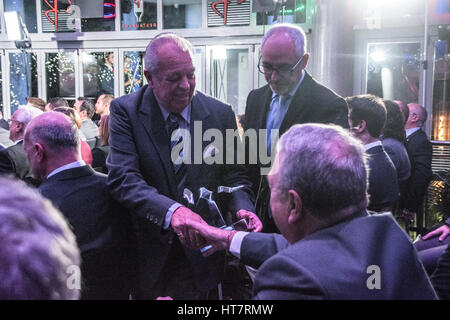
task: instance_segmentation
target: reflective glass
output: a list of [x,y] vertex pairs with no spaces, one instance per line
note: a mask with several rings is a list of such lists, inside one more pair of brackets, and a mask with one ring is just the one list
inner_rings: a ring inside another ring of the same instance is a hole
[[17,11],[21,17],[26,26],[29,33],[36,33],[37,31],[36,3],[35,1],[21,0],[3,0],[4,12],[13,11]]
[[163,29],[184,28],[202,28],[202,0],[169,0],[167,1],[163,1]]
[[121,0],[121,30],[127,31],[128,30],[140,30],[157,29],[157,15],[156,0],[141,0],[137,1],[133,0]]
[[126,51],[124,54],[124,60],[123,64],[124,66],[123,70],[124,74],[124,89],[125,95],[136,91],[144,85],[144,76],[143,63],[144,51]]
[[10,97],[11,115],[21,105],[26,104],[27,97],[38,97],[38,91],[37,62],[36,53],[22,53],[16,52],[14,53],[9,53],[10,77]]
[[46,84],[47,100],[54,97],[62,97],[69,101],[75,99],[75,87],[76,83],[75,74],[75,56],[73,52],[60,52],[56,53],[47,53],[45,60]]
[[83,65],[83,75],[84,97],[96,98],[102,94],[110,94],[114,95],[114,52],[82,52],[81,56]]

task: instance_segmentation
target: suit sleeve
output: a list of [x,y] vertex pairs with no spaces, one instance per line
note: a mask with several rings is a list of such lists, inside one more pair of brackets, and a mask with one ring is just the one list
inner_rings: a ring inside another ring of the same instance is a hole
[[8,152],[2,151],[0,151],[0,174],[13,174],[14,172],[14,167],[12,162],[10,158],[7,153]]
[[279,234],[257,233],[248,233],[243,239],[240,250],[240,258],[243,263],[257,269],[268,259],[276,254],[280,251],[288,247],[288,242],[283,236]]
[[408,188],[404,207],[412,211],[417,212],[425,194],[432,175],[431,163],[432,159],[432,147],[430,142],[424,138],[419,143],[412,148],[410,156],[413,161],[411,168],[411,175],[408,184]]
[[150,222],[162,227],[169,208],[177,202],[159,193],[158,190],[147,183],[141,173],[139,165],[139,157],[135,145],[132,131],[131,120],[123,107],[119,105],[117,101],[112,101],[110,108],[110,152],[107,159],[107,165],[109,170],[108,179],[108,183],[112,196],[123,206],[139,217],[146,219]]
[[255,278],[254,287],[254,300],[316,300],[325,299],[326,295],[323,289],[317,280],[311,272],[302,266],[299,262],[288,256],[281,255],[277,255],[266,262],[258,271]]

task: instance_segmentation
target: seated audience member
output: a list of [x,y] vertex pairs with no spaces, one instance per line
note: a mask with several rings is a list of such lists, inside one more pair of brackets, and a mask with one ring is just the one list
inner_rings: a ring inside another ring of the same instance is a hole
[[398,182],[400,194],[404,193],[406,186],[406,182],[410,175],[410,164],[408,154],[404,144],[405,137],[404,124],[405,122],[404,117],[397,103],[390,100],[383,100],[387,112],[386,123],[382,132],[381,139],[383,147],[395,166],[397,173]]
[[95,105],[95,112],[101,116],[104,115],[109,115],[109,108],[112,100],[114,100],[114,96],[109,94],[104,94],[100,96],[99,97]]
[[367,210],[367,162],[362,144],[345,130],[335,125],[305,124],[292,126],[280,139],[274,165],[268,177],[271,193],[270,204],[275,222],[282,234],[250,233],[224,230],[191,220],[184,223],[185,227],[200,234],[206,241],[203,245],[213,245],[203,254],[208,255],[218,250],[227,249],[244,263],[258,269],[253,286],[255,299],[436,299],[435,293],[413,246],[408,237],[398,225],[390,213],[371,215]]
[[422,232],[423,216],[421,208],[425,194],[432,176],[432,170],[431,166],[432,158],[432,146],[425,132],[421,129],[427,118],[427,114],[426,109],[416,103],[411,103],[407,105],[409,109],[409,116],[405,125],[406,135],[406,140],[405,144],[411,164],[411,174],[408,180],[406,189],[400,200],[400,208],[402,208],[402,215],[406,218],[412,220],[417,216],[418,231]]
[[129,295],[130,278],[127,276],[133,272],[127,257],[131,250],[125,244],[127,243],[125,222],[120,215],[124,214],[109,195],[107,188],[107,176],[96,172],[82,161],[80,154],[78,129],[70,118],[60,112],[46,112],[32,121],[26,131],[24,141],[26,151],[35,177],[42,181],[39,190],[44,196],[51,200],[55,207],[61,211],[71,226],[80,249],[82,258],[81,271],[83,278],[81,295],[82,299],[127,299]]
[[90,147],[87,143],[85,138],[81,138],[84,137],[80,129],[82,124],[81,119],[79,115],[73,108],[67,107],[59,107],[54,109],[55,112],[60,112],[70,117],[74,122],[76,124],[79,131],[80,138],[80,142],[81,156],[83,161],[87,164],[92,165],[93,163],[93,157],[92,152]]
[[44,112],[46,111],[45,109],[46,103],[43,99],[35,97],[31,97],[27,98],[27,103],[26,105],[35,107],[39,109]]
[[49,100],[45,106],[45,110],[46,112],[51,111],[58,107],[69,107],[68,101],[63,98],[58,97],[54,97]]
[[450,218],[447,218],[445,222],[432,231],[427,234],[414,244],[418,252],[419,256],[427,271],[431,275],[435,270],[439,259],[446,249],[450,242]]
[[369,157],[369,184],[368,188],[369,198],[369,210],[377,212],[391,211],[398,200],[399,192],[396,169],[388,155],[385,151],[379,138],[386,121],[386,109],[382,100],[376,96],[370,95],[362,95],[345,98],[349,106],[348,120],[352,134],[363,143],[366,153]]
[[23,138],[25,130],[30,121],[35,117],[43,113],[42,111],[34,107],[22,106],[12,114],[9,135],[10,140],[15,143],[7,148],[0,151],[0,174],[13,174],[18,178],[33,186],[38,186],[39,182],[33,178],[29,163],[23,146]]
[[86,138],[86,140],[89,145],[91,149],[95,148],[99,134],[99,129],[97,125],[91,120],[92,116],[96,113],[93,104],[87,99],[82,100],[77,100],[74,105],[74,109],[78,112],[82,121],[81,130]]
[[448,245],[444,253],[440,258],[436,269],[431,277],[431,281],[435,289],[438,296],[441,300],[450,300],[450,245]]
[[49,201],[45,199],[36,191],[26,186],[23,182],[9,178],[0,178],[0,300],[35,300],[78,299],[80,278],[75,278],[80,274],[79,270],[80,258],[79,251],[73,234],[60,212],[53,207]]
[[3,118],[3,114],[1,110],[0,111],[0,128],[2,128],[6,130],[9,130],[9,125],[8,121],[7,121]]
[[109,138],[109,115],[102,115],[100,121],[100,128],[99,126],[101,146],[97,147],[92,150],[92,155],[93,159],[92,166],[96,171],[101,172],[106,174],[108,173],[108,169],[106,165],[106,159],[108,156],[110,149],[108,142]]

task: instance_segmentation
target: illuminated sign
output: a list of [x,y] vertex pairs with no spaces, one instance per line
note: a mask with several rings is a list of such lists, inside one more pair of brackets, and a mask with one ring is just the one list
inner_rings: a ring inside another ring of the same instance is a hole
[[208,0],[208,26],[221,26],[228,25],[226,26],[241,25],[250,25],[250,0],[224,0],[218,1]]

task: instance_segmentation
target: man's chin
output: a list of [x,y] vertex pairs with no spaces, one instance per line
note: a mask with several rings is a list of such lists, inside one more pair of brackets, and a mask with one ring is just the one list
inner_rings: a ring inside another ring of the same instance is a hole
[[278,95],[282,95],[287,93],[288,92],[288,88],[285,86],[277,86],[270,84],[269,85],[272,91],[273,92]]

